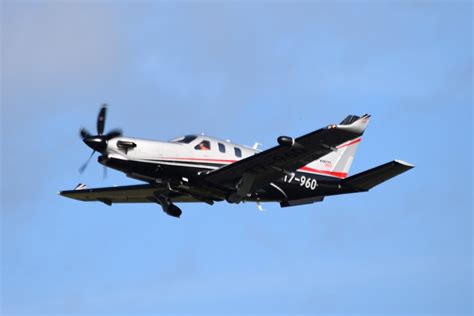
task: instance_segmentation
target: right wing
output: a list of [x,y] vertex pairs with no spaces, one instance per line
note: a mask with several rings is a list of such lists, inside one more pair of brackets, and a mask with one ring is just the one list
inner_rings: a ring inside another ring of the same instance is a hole
[[368,123],[370,116],[367,114],[361,117],[353,116],[349,116],[338,125],[331,125],[295,139],[287,138],[288,142],[276,146],[272,148],[218,169],[207,174],[203,175],[203,179],[210,184],[224,189],[237,190],[238,195],[243,196],[281,178],[286,174],[293,172],[313,161],[322,157],[335,150],[337,146],[345,142],[356,138],[362,135]]

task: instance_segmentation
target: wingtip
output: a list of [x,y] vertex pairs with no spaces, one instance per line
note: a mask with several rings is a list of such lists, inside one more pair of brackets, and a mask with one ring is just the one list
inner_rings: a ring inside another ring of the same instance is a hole
[[337,126],[338,128],[362,135],[367,127],[369,122],[369,118],[372,117],[368,114],[365,114],[361,117],[350,115],[345,119],[338,125]]
[[414,168],[416,166],[414,165],[402,160],[395,160],[395,162],[396,162],[410,168]]

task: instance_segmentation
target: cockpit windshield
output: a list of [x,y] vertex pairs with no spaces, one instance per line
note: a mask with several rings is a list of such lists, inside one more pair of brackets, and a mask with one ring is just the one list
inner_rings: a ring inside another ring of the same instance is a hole
[[171,140],[171,142],[175,142],[188,144],[190,143],[198,137],[195,135],[187,135],[185,136],[184,136]]

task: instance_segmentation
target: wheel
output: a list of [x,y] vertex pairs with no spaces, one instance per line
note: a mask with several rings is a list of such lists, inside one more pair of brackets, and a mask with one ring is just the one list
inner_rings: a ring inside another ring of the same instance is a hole
[[171,216],[179,218],[181,216],[182,212],[180,208],[173,204],[170,204],[165,210],[166,213]]

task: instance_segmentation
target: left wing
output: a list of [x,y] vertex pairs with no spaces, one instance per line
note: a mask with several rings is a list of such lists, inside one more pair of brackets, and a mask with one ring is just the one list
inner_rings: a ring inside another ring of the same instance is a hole
[[342,183],[346,189],[350,192],[356,192],[367,191],[376,186],[402,173],[414,168],[414,165],[408,163],[400,160],[395,160],[379,166],[365,171],[342,180]]
[[266,185],[281,178],[286,174],[293,172],[313,161],[322,157],[335,150],[338,145],[361,136],[367,126],[370,116],[366,114],[361,117],[351,115],[347,117],[338,125],[330,125],[295,139],[287,137],[281,137],[278,139],[279,145],[211,172],[203,176],[203,180],[212,185],[225,189],[236,190],[235,201],[249,193],[253,192]]
[[167,186],[163,184],[161,185],[155,185],[145,184],[143,185],[135,185],[125,186],[109,187],[89,189],[80,189],[64,191],[60,191],[60,195],[70,198],[82,201],[99,201],[109,205],[116,203],[138,203],[155,202],[156,200],[155,195],[167,195],[172,202],[200,202],[190,195],[174,192],[170,192]]

